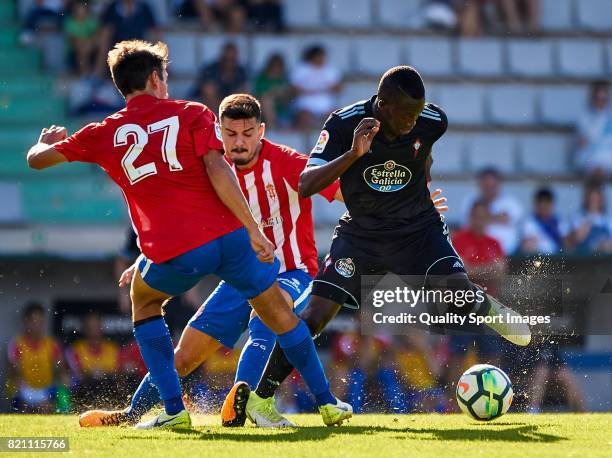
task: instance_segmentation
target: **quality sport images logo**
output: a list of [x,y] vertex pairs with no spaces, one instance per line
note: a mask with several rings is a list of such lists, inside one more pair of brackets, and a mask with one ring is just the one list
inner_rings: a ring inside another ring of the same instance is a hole
[[410,181],[412,177],[412,172],[406,167],[397,163],[390,159],[383,164],[377,164],[369,167],[364,170],[363,175],[365,182],[373,189],[380,192],[393,192],[398,191],[405,187]]

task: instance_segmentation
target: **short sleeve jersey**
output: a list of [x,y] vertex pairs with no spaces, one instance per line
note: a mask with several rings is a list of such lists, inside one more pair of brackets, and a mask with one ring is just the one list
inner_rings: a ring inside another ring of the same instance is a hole
[[239,228],[241,224],[219,198],[208,177],[202,157],[212,149],[223,151],[223,146],[214,114],[204,105],[187,101],[158,99],[148,95],[141,95],[129,100],[126,108],[106,118],[100,123],[89,124],[67,139],[55,145],[56,150],[66,156],[69,161],[78,161],[98,164],[122,190],[127,203],[130,216],[143,254],[156,263],[164,262]]
[[[355,162],[340,178],[341,189],[348,211],[340,220],[339,232],[363,238],[380,239],[385,236],[403,236],[420,230],[440,218],[431,200],[427,185],[427,162],[434,144],[444,133],[447,127],[447,118],[442,109],[428,102],[411,131],[389,143],[380,132],[374,137],[370,151]],[[309,166],[325,165],[351,149],[354,130],[363,118],[372,117],[375,97],[362,101],[333,112],[327,120],[315,146],[310,153]]]

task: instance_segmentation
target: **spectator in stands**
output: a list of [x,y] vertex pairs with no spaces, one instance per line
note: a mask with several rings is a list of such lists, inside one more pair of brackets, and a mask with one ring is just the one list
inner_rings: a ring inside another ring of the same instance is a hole
[[228,42],[223,47],[220,56],[216,61],[206,65],[202,68],[192,95],[196,98],[201,99],[212,111],[217,112],[221,100],[225,97],[234,93],[243,93],[248,92],[247,75],[246,69],[240,64],[239,57],[239,51],[237,45],[232,42]]
[[597,179],[601,180],[612,174],[612,112],[609,102],[609,85],[607,81],[597,81],[592,84],[590,89],[589,106],[578,122],[577,129],[578,138],[577,142],[578,150],[576,160],[578,167]]
[[8,349],[8,370],[9,396],[12,396],[12,410],[23,412],[50,413],[55,411],[56,393],[58,384],[67,384],[68,378],[62,358],[62,351],[58,342],[46,333],[46,314],[44,308],[38,303],[30,303],[25,306],[22,317],[22,332],[9,342]]
[[247,12],[243,1],[233,0],[174,0],[176,14],[181,19],[185,19],[189,20],[198,19],[204,30],[208,32],[218,32],[243,33],[246,31],[247,19]]
[[134,39],[142,39],[149,38],[153,40],[157,39],[157,23],[152,10],[149,4],[143,0],[114,0],[102,11],[101,18],[101,27],[98,39],[98,53],[96,65],[96,73],[101,77],[105,76],[107,71],[106,61],[108,52],[115,43],[125,40]]
[[50,27],[56,30],[62,30],[64,6],[64,0],[35,0],[34,3],[26,13],[23,30],[20,40],[23,45],[29,45],[33,43],[37,31],[44,27]]
[[603,253],[612,253],[612,222],[606,213],[606,209],[605,196],[603,190],[599,185],[587,184],[584,190],[583,204],[581,214],[576,217],[572,223],[572,227],[571,240],[577,252],[582,254]]
[[71,48],[71,60],[79,76],[86,76],[90,74],[92,70],[92,60],[95,49],[95,39],[98,26],[97,20],[90,10],[89,5],[86,1],[73,1],[70,14],[66,19],[64,26],[65,33]]
[[267,126],[271,128],[286,126],[290,122],[289,104],[291,93],[291,89],[285,66],[285,62],[283,58],[280,54],[273,54],[268,59],[263,69],[254,80],[253,89],[254,94],[260,101]]
[[73,375],[75,387],[73,392],[76,405],[87,403],[90,401],[92,393],[99,393],[104,399],[114,398],[120,369],[120,350],[118,345],[105,336],[102,327],[102,320],[100,314],[96,312],[89,312],[82,320],[81,330],[82,338],[73,343],[67,350],[67,360]]
[[[457,9],[459,34],[463,37],[477,37],[483,34],[483,32],[490,20],[491,12],[491,3],[486,0],[459,0],[454,2],[456,9]],[[440,2],[443,3],[451,3],[449,2]]]
[[487,225],[486,233],[498,241],[501,245],[505,255],[511,255],[515,252],[519,245],[519,225],[523,211],[521,205],[514,197],[504,194],[501,189],[502,185],[502,175],[497,169],[489,167],[482,170],[478,173],[478,180],[479,192],[475,195],[468,197],[464,203],[464,221],[467,221],[472,210],[474,202],[478,200],[483,201],[487,206],[489,215]]
[[539,0],[499,0],[500,7],[504,20],[506,28],[509,32],[514,34],[525,33],[532,33],[537,31],[539,27]]
[[553,192],[547,188],[541,188],[534,195],[534,212],[524,221],[522,229],[521,251],[526,254],[542,254],[546,255],[555,254],[559,254],[568,243],[567,238],[569,231],[569,227],[561,221],[555,212],[555,201]]
[[454,234],[452,238],[453,245],[463,261],[467,273],[477,283],[485,285],[494,293],[497,288],[495,284],[505,275],[507,268],[504,251],[499,241],[487,234],[487,227],[491,218],[488,204],[481,200],[473,203],[471,208],[467,226],[462,230]]
[[282,4],[282,0],[246,0],[248,19],[253,29],[259,32],[264,31],[281,32],[284,28]]
[[329,64],[325,48],[319,45],[314,45],[309,47],[304,51],[302,60],[295,68],[290,76],[290,80],[296,94],[294,107],[296,112],[296,127],[303,129],[317,128],[335,107],[335,98],[341,89],[341,74],[333,65]]

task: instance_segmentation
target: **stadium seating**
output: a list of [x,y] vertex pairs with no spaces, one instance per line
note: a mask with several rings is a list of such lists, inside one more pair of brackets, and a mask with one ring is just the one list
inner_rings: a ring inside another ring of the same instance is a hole
[[[426,79],[428,100],[441,106],[449,117],[449,132],[435,148],[437,161],[433,171],[445,177],[464,178],[480,165],[491,161],[491,151],[495,151],[495,164],[518,179],[523,176],[564,177],[573,175],[571,129],[585,106],[588,84],[592,79],[609,77],[612,73],[612,15],[604,14],[612,4],[605,0],[540,0],[543,35],[536,38],[529,36],[464,39],[420,33],[424,25],[422,0],[338,0],[286,1],[284,16],[291,33],[282,35],[260,34],[227,35],[206,33],[191,27],[184,27],[174,19],[168,0],[153,0],[151,4],[164,27],[163,35],[171,51],[171,93],[178,97],[188,97],[200,67],[216,58],[222,46],[229,41],[237,43],[242,63],[255,75],[273,52],[281,53],[290,69],[300,60],[304,49],[311,44],[321,44],[327,49],[330,61],[348,77],[337,100],[338,108],[370,97],[375,91],[379,75],[392,65],[406,63],[416,66]],[[86,95],[79,84],[68,84],[69,104],[65,102],[54,78],[36,71],[53,59],[48,47],[41,51],[16,47],[19,30],[14,19],[15,7],[11,2],[2,2],[0,9],[0,59],[12,65],[0,67],[0,150],[0,179],[28,183],[33,178],[23,159],[23,151],[38,134],[38,128],[51,120],[79,125],[83,121],[66,119],[66,108],[75,108]],[[287,131],[267,132],[271,139],[308,151],[318,135],[317,129],[307,135]],[[49,179],[84,176],[98,179],[99,175],[91,166],[72,166],[44,172]],[[19,1],[19,12],[22,17],[32,1]],[[24,199],[25,210],[32,200]]]

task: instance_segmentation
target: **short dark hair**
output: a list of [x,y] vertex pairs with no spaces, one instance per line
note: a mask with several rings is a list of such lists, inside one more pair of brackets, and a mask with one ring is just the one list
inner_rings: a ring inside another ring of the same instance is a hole
[[393,100],[399,96],[408,96],[414,99],[425,99],[425,90],[423,81],[417,70],[409,66],[397,66],[388,70],[381,78],[378,88],[378,96],[389,101]]
[[325,48],[321,45],[319,44],[315,44],[308,47],[303,51],[303,55],[302,56],[303,60],[307,62],[318,56],[318,55],[325,54],[326,52]]
[[256,98],[248,94],[233,94],[223,99],[219,107],[219,119],[227,118],[235,120],[256,118],[257,122],[261,122],[262,116],[260,103]]
[[554,201],[554,195],[552,191],[548,188],[541,188],[536,191],[534,198],[536,202],[543,201],[541,200],[546,200],[551,202]]
[[35,302],[28,302],[27,304],[26,302],[22,315],[23,319],[27,319],[31,318],[34,314],[38,313],[45,314],[45,310],[41,303]]
[[492,166],[488,166],[483,168],[478,171],[477,176],[479,179],[489,175],[494,177],[498,179],[502,179],[504,177],[503,176],[499,169],[496,168]]
[[483,207],[487,210],[489,206],[485,200],[481,199],[476,199],[472,204],[470,207],[470,215],[479,207]]
[[129,40],[117,43],[112,50],[109,51],[107,61],[114,84],[124,97],[135,91],[145,89],[148,77],[155,71],[159,76],[163,81],[163,71],[166,67],[168,63],[168,48],[166,44],[162,42],[152,43],[140,40]]

